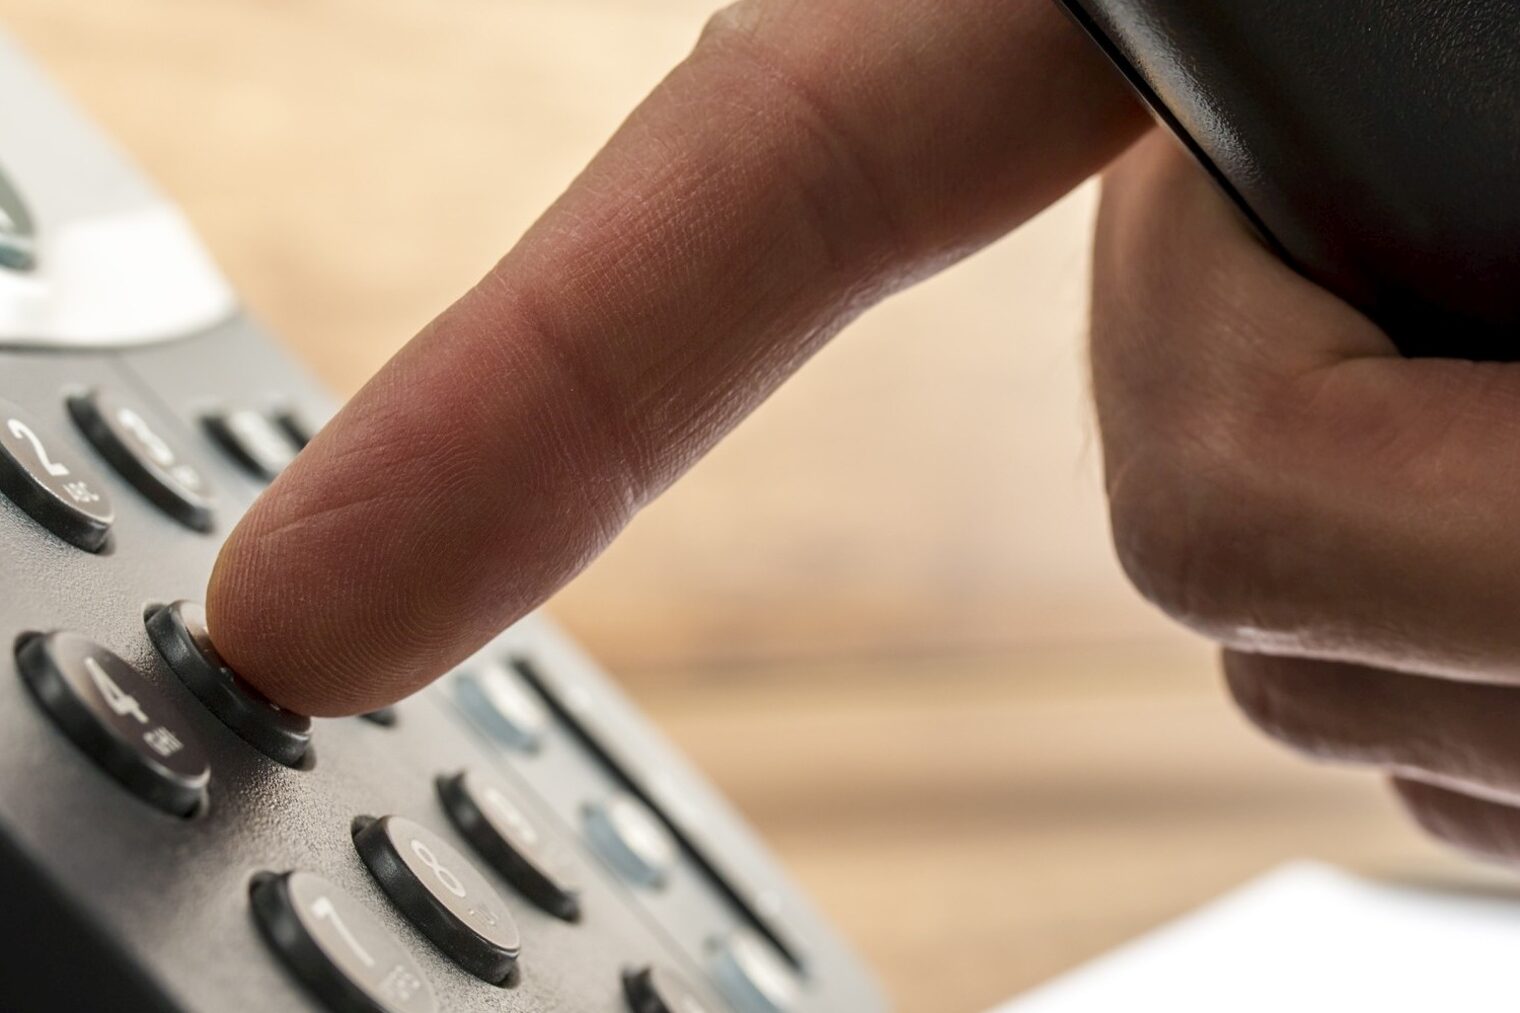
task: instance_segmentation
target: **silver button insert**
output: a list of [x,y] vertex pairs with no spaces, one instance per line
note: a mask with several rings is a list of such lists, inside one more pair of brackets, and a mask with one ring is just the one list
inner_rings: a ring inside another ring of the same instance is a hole
[[742,1013],[786,1013],[794,1007],[798,998],[798,986],[796,977],[777,951],[758,935],[747,929],[739,929],[725,937],[713,941],[711,967],[714,978],[724,992]]
[[624,876],[635,884],[653,888],[663,885],[677,858],[678,846],[666,827],[643,802],[631,795],[620,793],[601,803],[588,805],[585,810],[585,832],[593,847]]
[[463,672],[456,683],[456,693],[462,705],[474,715],[492,736],[510,748],[524,752],[534,752],[540,745],[549,720],[547,709],[516,673],[492,662],[476,670]]

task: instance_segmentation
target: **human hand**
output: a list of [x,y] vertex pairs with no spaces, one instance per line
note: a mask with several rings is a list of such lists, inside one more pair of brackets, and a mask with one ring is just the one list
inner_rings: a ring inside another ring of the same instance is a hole
[[1119,77],[1049,0],[750,0],[716,16],[691,56],[656,89],[566,193],[483,280],[404,348],[346,407],[257,502],[225,543],[207,591],[208,622],[221,652],[239,672],[281,705],[316,716],[356,713],[396,700],[449,669],[568,580],[651,498],[676,478],[839,328],[871,303],[976,249],[1027,219],[1123,150],[1147,122]]
[[1429,832],[1470,852],[1520,859],[1520,633],[1514,603],[1520,595],[1520,549],[1514,545],[1514,512],[1520,501],[1520,365],[1400,357],[1386,335],[1361,315],[1288,269],[1257,240],[1226,200],[1170,140],[1155,134],[1133,147],[1107,174],[1095,246],[1092,364],[1116,548],[1135,585],[1164,611],[1222,644],[1228,686],[1246,715],[1267,733],[1314,757],[1371,766],[1388,774],[1405,804]]

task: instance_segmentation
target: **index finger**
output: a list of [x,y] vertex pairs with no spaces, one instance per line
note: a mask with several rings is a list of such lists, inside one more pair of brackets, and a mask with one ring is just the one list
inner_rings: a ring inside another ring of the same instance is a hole
[[635,112],[569,190],[487,276],[403,349],[347,406],[253,507],[225,544],[207,592],[208,621],[227,660],[279,704],[317,716],[357,712],[395,700],[440,674],[545,598],[588,562],[647,500],[674,479],[845,322],[886,293],[961,256],[1028,217],[1108,160],[1144,123],[1118,77],[1047,0],[839,0],[821,5],[772,0],[740,4],[716,16],[694,51]]

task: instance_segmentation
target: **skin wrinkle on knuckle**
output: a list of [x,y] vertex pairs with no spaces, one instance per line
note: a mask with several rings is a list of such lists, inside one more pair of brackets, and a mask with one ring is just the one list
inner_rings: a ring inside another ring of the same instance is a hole
[[1254,462],[1262,453],[1251,450],[1251,440],[1179,433],[1169,437],[1157,436],[1110,467],[1107,489],[1114,546],[1124,571],[1144,597],[1176,619],[1225,643],[1242,643],[1242,634],[1275,628],[1273,600],[1284,592],[1278,577],[1283,538],[1293,538],[1293,526],[1271,488],[1272,475],[1257,475]]
[[865,261],[880,271],[890,264],[912,264],[917,258],[917,244],[895,210],[902,202],[875,157],[844,114],[825,96],[831,90],[814,80],[817,75],[829,80],[837,74],[837,62],[829,65],[799,63],[793,53],[767,38],[767,19],[746,16],[731,7],[708,23],[701,44],[719,53],[735,73],[736,99],[801,132],[808,149],[827,152],[826,162],[809,170],[807,161],[785,160],[776,167],[790,169],[790,184],[820,246],[836,271],[853,272]]
[[[524,482],[562,497],[576,488],[597,493],[589,500],[597,509],[588,514],[603,539],[620,528],[648,496],[649,476],[655,469],[654,435],[627,414],[628,393],[601,365],[597,352],[600,342],[561,324],[557,316],[542,307],[556,296],[526,285],[515,287],[510,298],[514,352],[512,373],[526,373],[524,386],[536,392],[538,409],[513,436],[522,452],[519,463],[530,465],[526,474],[518,470],[509,477],[492,468],[498,481]],[[512,392],[500,392],[502,399],[513,397]]]
[[[1199,223],[1197,181],[1182,181],[1154,147],[1109,175],[1099,231],[1094,285],[1105,293],[1093,311],[1093,359],[1115,547],[1125,571],[1142,595],[1178,620],[1224,643],[1250,647],[1277,632],[1293,633],[1302,619],[1291,609],[1293,538],[1314,521],[1302,511],[1302,459],[1295,451],[1311,418],[1292,394],[1297,375],[1277,349],[1278,338],[1261,303],[1270,293],[1255,283],[1257,249],[1239,253],[1239,225],[1228,222],[1224,253],[1211,259],[1194,256],[1201,237],[1222,230],[1217,222]],[[1202,259],[1202,274],[1179,280],[1174,264]],[[1184,214],[1155,213],[1181,202]]]

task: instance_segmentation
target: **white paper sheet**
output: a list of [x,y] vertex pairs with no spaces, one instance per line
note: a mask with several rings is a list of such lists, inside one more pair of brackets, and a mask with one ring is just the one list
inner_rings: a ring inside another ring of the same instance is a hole
[[1164,1011],[1168,1013],[1280,1013],[1298,1011],[1337,1013],[1517,1013],[1520,1009],[1520,901],[1373,883],[1320,864],[1301,863],[1285,866],[1159,930],[1011,1002],[992,1013],[1097,1013],[1101,1011]]

